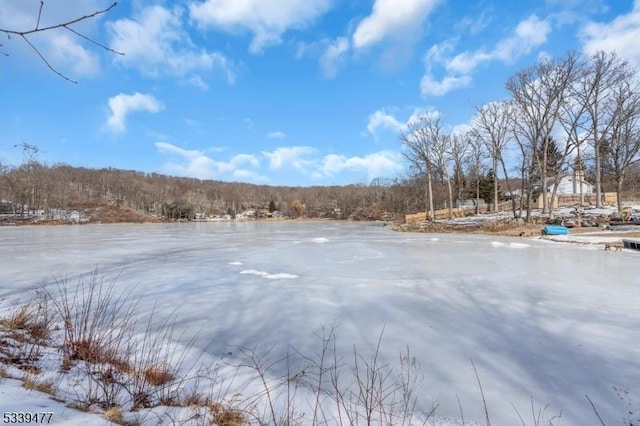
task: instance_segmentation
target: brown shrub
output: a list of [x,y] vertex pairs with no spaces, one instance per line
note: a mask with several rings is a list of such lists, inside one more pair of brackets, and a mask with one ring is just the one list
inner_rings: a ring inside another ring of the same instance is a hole
[[212,416],[211,421],[214,424],[221,426],[240,426],[247,423],[245,414],[239,410],[231,408],[220,403],[207,400],[205,404]]
[[166,385],[174,379],[174,376],[167,366],[159,364],[160,365],[153,365],[145,368],[142,372],[144,378],[146,382],[153,386],[157,386]]
[[42,341],[48,339],[49,335],[49,327],[47,319],[42,316],[42,312],[35,308],[29,305],[23,305],[14,312],[5,318],[0,318],[0,329],[10,332],[10,337],[20,342],[33,341]]
[[39,382],[34,378],[30,376],[26,376],[23,380],[22,387],[28,390],[33,390],[45,393],[51,395],[55,395],[55,387],[53,383],[47,381],[43,381]]

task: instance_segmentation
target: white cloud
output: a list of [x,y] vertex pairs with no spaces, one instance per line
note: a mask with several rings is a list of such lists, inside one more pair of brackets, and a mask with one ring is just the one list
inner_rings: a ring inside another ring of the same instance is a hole
[[482,63],[494,60],[498,60],[507,63],[512,62],[520,57],[529,53],[535,48],[545,43],[551,30],[549,22],[539,19],[536,15],[531,15],[517,25],[513,35],[500,41],[495,45],[494,49],[488,52],[482,49],[471,52],[464,52],[448,60],[446,64],[446,69],[451,72],[459,74],[468,74],[474,71],[477,66]]
[[261,0],[206,0],[201,2],[194,2],[189,5],[190,17],[202,27],[211,27],[230,32],[247,31],[252,33],[253,37],[249,49],[253,53],[261,53],[267,47],[281,43],[282,36],[286,31],[294,29],[303,29],[330,9],[331,0],[309,0],[305,1],[295,0],[280,0],[276,2]]
[[517,27],[513,36],[503,40],[497,44],[489,59],[497,59],[507,63],[512,62],[516,59],[531,52],[535,48],[545,43],[551,31],[551,26],[549,22],[541,19],[534,15],[530,15],[526,20],[520,22]]
[[255,156],[247,154],[239,154],[232,157],[227,161],[218,161],[206,155],[203,151],[195,150],[188,150],[166,142],[156,142],[155,145],[160,152],[171,155],[174,155],[175,159],[167,163],[164,167],[170,172],[182,176],[187,176],[202,179],[210,179],[229,178],[250,180],[256,182],[266,182],[266,178],[251,170],[247,170],[246,167],[253,168],[258,167],[260,163]]
[[48,60],[55,66],[59,66],[70,69],[71,74],[75,76],[80,76],[93,75],[97,73],[99,69],[99,62],[97,56],[93,53],[86,49],[70,36],[66,34],[55,33],[50,35],[49,39],[50,47],[50,55]]
[[282,139],[286,137],[286,135],[284,132],[280,131],[274,131],[267,134],[267,138],[272,139]]
[[212,173],[214,168],[214,161],[205,155],[201,151],[193,150],[187,150],[166,142],[156,142],[155,145],[161,152],[169,154],[174,154],[182,159],[187,161],[187,163],[178,163],[172,162],[167,165],[167,169],[180,175],[200,178],[204,179],[212,177]]
[[418,108],[414,109],[410,116],[404,121],[399,120],[394,114],[398,112],[393,108],[391,112],[387,110],[383,109],[376,110],[373,114],[369,115],[367,127],[367,131],[375,136],[380,130],[387,130],[397,134],[406,131],[411,123],[415,122],[420,116],[426,113],[431,114],[437,113],[432,111],[427,111],[422,108]]
[[207,87],[199,73],[220,70],[224,73],[229,84],[233,84],[236,78],[234,67],[225,56],[220,53],[196,48],[183,26],[182,10],[178,8],[169,9],[156,5],[143,8],[133,19],[125,18],[107,23],[112,35],[109,47],[126,55],[116,57],[116,61],[126,66],[137,68],[146,75],[156,77],[168,75],[180,77],[200,88]]
[[247,154],[237,154],[231,158],[228,162],[222,162],[220,161],[216,162],[216,168],[219,173],[235,172],[235,173],[241,170],[241,167],[245,166],[258,167],[260,163],[257,158],[253,155]]
[[[437,45],[431,47],[425,56],[425,63],[427,70],[421,81],[421,91],[423,95],[441,96],[453,90],[469,86],[472,80],[471,75],[480,64],[491,61],[500,61],[506,63],[511,63],[546,42],[551,31],[551,26],[548,21],[542,20],[535,15],[531,15],[517,25],[512,35],[497,42],[492,50],[479,49],[475,51],[465,51],[450,58],[449,54],[452,49],[452,43],[446,43],[441,46]],[[445,71],[445,75],[439,79],[435,77],[433,71],[434,65],[441,65]]]
[[328,177],[345,171],[359,173],[366,173],[368,181],[380,177],[386,177],[395,175],[403,170],[401,154],[390,151],[380,151],[362,156],[356,156],[348,157],[343,155],[331,154],[325,156],[321,167],[315,175],[318,178]]
[[140,111],[144,111],[152,113],[156,113],[164,108],[163,104],[151,95],[143,94],[137,92],[131,95],[122,93],[108,99],[108,106],[111,112],[107,122],[107,127],[112,131],[118,133],[124,132],[126,129],[125,121],[127,116],[130,112]]
[[490,60],[494,57],[489,53],[482,51],[476,51],[474,52],[464,52],[457,55],[450,59],[446,63],[446,69],[450,72],[461,74],[468,74],[474,71],[479,64]]
[[471,84],[472,79],[469,75],[460,76],[448,75],[439,81],[430,74],[425,74],[422,78],[420,84],[421,93],[424,95],[441,96],[454,90],[466,87]]
[[353,44],[356,49],[366,48],[376,44],[389,37],[394,37],[412,35],[423,23],[431,12],[441,0],[376,0],[371,14],[360,22],[353,35]]
[[636,0],[634,3],[633,10],[627,14],[618,16],[612,21],[608,23],[597,23],[593,22],[589,23],[582,28],[581,35],[584,43],[583,49],[587,54],[592,55],[599,51],[614,52],[634,63],[636,66],[640,66],[640,45],[638,41],[640,38],[640,1]]
[[339,37],[331,43],[329,45],[320,58],[320,65],[324,75],[327,78],[332,78],[336,76],[338,67],[344,56],[349,51],[349,40],[345,37]]
[[392,115],[387,113],[383,110],[378,110],[369,116],[367,127],[368,133],[375,134],[379,129],[385,130],[389,130],[395,132],[400,132],[405,124],[402,123]]
[[[267,159],[269,169],[273,172],[279,171],[287,173],[293,171],[316,180],[344,178],[341,174],[355,174],[360,180],[363,176],[370,180],[380,177],[392,177],[403,170],[401,153],[385,150],[360,156],[349,156],[334,154],[322,155],[317,149],[307,146],[292,146],[290,147],[280,147],[272,151],[261,151],[262,156]],[[260,171],[261,163],[257,156],[249,154],[238,154],[225,161],[216,160],[203,151],[186,149],[167,142],[156,142],[155,146],[162,153],[171,158],[165,165],[167,172],[177,175],[195,177],[201,179],[230,179],[248,182],[263,183],[271,181]]]
[[272,151],[262,151],[262,153],[269,161],[269,165],[270,169],[275,170],[281,169],[287,166],[291,166],[299,170],[304,171],[313,164],[313,160],[308,158],[317,151],[313,148],[308,146],[293,146],[291,147],[280,147]]

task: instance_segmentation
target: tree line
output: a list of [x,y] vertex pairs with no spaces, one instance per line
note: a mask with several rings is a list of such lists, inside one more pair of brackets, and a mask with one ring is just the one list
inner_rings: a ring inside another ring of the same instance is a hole
[[[422,176],[425,208],[433,214],[438,205],[434,200],[433,181],[446,185],[446,206],[452,210],[455,190],[457,199],[464,199],[465,181],[474,182],[466,187],[467,195],[480,199],[483,176],[486,182],[487,168],[493,176],[500,172],[510,194],[519,193],[519,199],[511,196],[513,217],[531,218],[532,197],[543,196],[543,214],[554,214],[546,195],[548,186],[552,197],[556,195],[562,175],[573,170],[594,179],[596,207],[602,207],[604,189],[618,193],[618,209],[622,210],[622,199],[625,192],[637,190],[639,182],[638,165],[640,158],[640,77],[636,68],[614,53],[599,52],[588,58],[572,52],[560,58],[544,58],[532,67],[517,72],[507,80],[505,86],[510,97],[477,107],[471,125],[462,131],[449,132],[442,116],[435,112],[426,112],[408,124],[407,130],[400,135],[404,155],[416,176]],[[501,200],[498,179],[494,178],[491,201],[494,211]],[[516,165],[507,165],[506,154],[515,152]],[[518,177],[519,187],[511,187],[512,177]]]
[[2,213],[16,217],[55,217],[64,211],[109,204],[124,204],[136,210],[167,219],[187,219],[238,214],[250,210],[257,213],[261,211],[278,212],[284,216],[297,217],[375,220],[393,217],[417,209],[419,200],[413,193],[411,182],[402,179],[392,180],[375,180],[369,183],[338,186],[287,187],[207,180],[109,168],[93,169],[60,164],[50,165],[31,159],[18,166],[0,166],[0,199],[2,203]]

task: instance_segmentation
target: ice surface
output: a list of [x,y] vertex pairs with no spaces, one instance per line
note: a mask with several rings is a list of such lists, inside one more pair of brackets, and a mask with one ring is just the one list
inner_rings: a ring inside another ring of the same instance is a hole
[[293,274],[283,273],[272,274],[265,271],[249,270],[242,270],[239,274],[244,274],[255,275],[263,277],[269,279],[293,279],[299,277]]
[[[177,335],[198,336],[200,346],[214,356],[242,347],[274,347],[273,356],[286,351],[288,343],[304,354],[316,353],[320,345],[314,334],[322,326],[337,323],[338,350],[347,358],[352,357],[354,344],[363,355],[372,351],[383,328],[382,353],[383,360],[394,363],[408,344],[426,376],[418,394],[424,409],[436,401],[442,418],[459,418],[458,396],[464,408],[465,419],[483,423],[484,413],[471,359],[477,368],[493,425],[521,424],[513,407],[526,417],[532,401],[551,415],[562,411],[561,425],[599,424],[585,395],[592,400],[606,424],[619,424],[628,411],[627,402],[639,406],[640,398],[640,252],[612,253],[564,243],[481,235],[396,233],[378,224],[327,222],[246,222],[155,225],[102,225],[0,228],[0,297],[3,308],[30,298],[29,290],[64,279],[72,282],[93,271],[140,296],[139,309],[179,315]],[[629,401],[620,400],[613,387],[629,389]]]

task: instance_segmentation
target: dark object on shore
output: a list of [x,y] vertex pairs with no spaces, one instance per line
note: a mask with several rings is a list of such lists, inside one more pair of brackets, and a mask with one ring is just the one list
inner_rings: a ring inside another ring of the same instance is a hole
[[572,228],[576,226],[576,222],[574,220],[570,219],[547,219],[546,222],[547,225],[553,225],[564,226],[568,228]]
[[585,220],[580,222],[581,227],[597,227],[600,225],[596,222],[591,220]]
[[622,240],[623,246],[624,248],[629,249],[636,250],[640,251],[640,241],[636,240],[632,240],[624,239]]
[[629,221],[615,220],[612,219],[609,223],[609,226],[619,226],[640,225],[640,221],[632,221],[634,220]]

